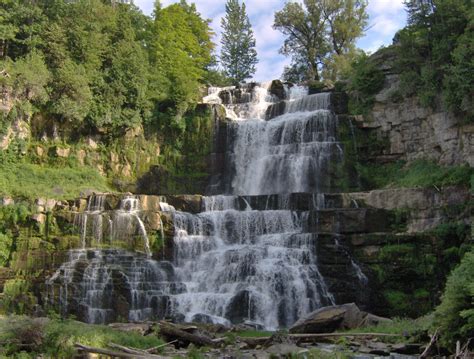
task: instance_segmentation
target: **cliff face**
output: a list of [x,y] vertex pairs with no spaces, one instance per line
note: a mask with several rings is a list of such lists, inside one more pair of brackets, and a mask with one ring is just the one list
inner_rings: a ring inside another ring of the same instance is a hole
[[444,110],[440,99],[437,109],[423,107],[417,97],[402,98],[400,94],[400,76],[395,72],[394,61],[395,53],[388,51],[379,51],[372,56],[372,60],[379,64],[379,68],[384,72],[385,76],[384,88],[375,96],[375,104],[367,116],[358,116],[356,119],[359,127],[364,130],[375,133],[378,139],[386,142],[386,147],[383,152],[378,155],[380,159],[389,160],[395,160],[399,159],[409,161],[420,159],[426,159],[433,160],[442,165],[455,165],[468,164],[474,167],[474,124],[464,124],[462,118]]

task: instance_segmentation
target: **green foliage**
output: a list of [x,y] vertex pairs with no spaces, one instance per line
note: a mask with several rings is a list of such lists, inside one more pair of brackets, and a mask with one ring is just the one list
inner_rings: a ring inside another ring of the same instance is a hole
[[223,31],[221,42],[222,46],[220,59],[226,76],[230,78],[234,84],[238,84],[244,81],[248,78],[252,77],[256,70],[255,66],[258,62],[257,55],[255,48],[256,44],[252,28],[246,10],[245,3],[239,4],[239,0],[227,0],[225,5],[226,13],[225,17],[222,19],[221,24]]
[[214,46],[210,39],[211,31],[207,20],[202,20],[194,5],[188,5],[185,1],[162,9],[156,8],[155,13],[155,22],[153,26],[153,30],[156,37],[153,56],[156,62],[155,68],[158,70],[157,85],[161,92],[162,100],[170,101],[177,109],[178,116],[184,113],[190,103],[195,103],[199,96],[199,86],[205,75],[205,69],[211,62],[211,52]]
[[[212,44],[208,21],[201,18],[194,5],[188,5],[185,1],[162,9],[158,6],[154,19],[145,16],[136,6],[98,0],[82,0],[70,2],[52,1],[19,2],[7,0],[0,11],[0,59],[9,76],[0,80],[11,89],[16,99],[29,102],[28,115],[39,113],[59,123],[67,123],[69,128],[90,130],[101,129],[117,134],[126,128],[156,120],[159,112],[169,110],[174,114],[182,114],[187,107],[199,99],[199,87],[210,70]],[[14,118],[22,114],[17,111]]]
[[25,99],[39,105],[44,104],[48,98],[48,92],[47,85],[51,78],[51,75],[45,63],[43,55],[37,51],[32,51],[22,58],[19,58],[15,63],[11,65],[11,84],[14,96],[21,99]]
[[403,95],[417,95],[424,106],[437,107],[440,91],[448,108],[454,112],[465,117],[471,122],[474,117],[474,111],[472,89],[474,83],[473,64],[474,46],[472,32],[474,17],[474,6],[471,1],[457,0],[435,0],[431,2],[422,2],[414,0],[406,2],[409,13],[408,26],[397,33],[395,39],[398,44],[396,48],[398,53],[396,64],[401,74],[400,90]]
[[16,278],[18,279],[12,279],[5,281],[1,303],[4,311],[8,313],[23,314],[31,313],[35,304],[36,304],[36,299],[30,290],[30,283],[26,280]]
[[426,160],[417,160],[407,165],[402,162],[382,165],[368,164],[366,165],[358,163],[356,166],[364,189],[370,189],[388,187],[430,187],[434,186],[441,187],[453,185],[470,185],[471,178],[474,174],[474,170],[467,165],[457,166],[441,166],[433,162]]
[[353,329],[343,332],[352,333],[350,332],[369,333],[382,333],[399,335],[399,337],[391,337],[379,338],[383,341],[388,342],[399,342],[401,337],[404,337],[404,341],[409,342],[419,342],[420,337],[423,337],[430,326],[433,319],[431,315],[429,315],[413,319],[396,317],[390,322],[382,322],[376,325]]
[[457,340],[465,342],[474,336],[474,312],[473,308],[474,302],[474,286],[473,282],[474,274],[474,251],[466,253],[460,265],[454,269],[448,278],[442,300],[441,304],[436,308],[433,329],[439,328],[442,340],[444,344],[452,348]]
[[[121,345],[138,348],[146,349],[160,345],[164,342],[155,335],[143,336],[138,333],[121,331],[113,329],[104,325],[91,325],[71,320],[50,319],[49,321],[39,320],[23,317],[12,316],[10,317],[0,317],[0,340],[7,344],[0,350],[0,355],[6,355],[10,356],[17,353],[17,348],[14,343],[25,343],[31,342],[30,357],[36,357],[42,354],[47,357],[64,358],[76,357],[77,352],[73,345],[78,342],[85,345],[102,348],[108,348],[108,343],[115,343]],[[26,332],[30,334],[25,337]]]
[[349,102],[349,112],[353,114],[365,114],[372,108],[376,94],[383,88],[385,77],[383,73],[371,59],[366,54],[362,54],[352,63],[352,70],[349,76],[347,89],[350,95]]
[[109,190],[104,178],[94,169],[86,167],[79,167],[73,168],[69,167],[57,168],[25,163],[0,164],[0,194],[32,199],[37,198],[54,198],[59,199],[74,198],[79,196],[80,192],[90,188],[99,191],[105,191]]
[[0,233],[0,267],[6,267],[9,261],[10,257],[12,242],[13,240],[10,235],[2,233]]
[[287,2],[282,10],[275,13],[273,27],[283,33],[286,37],[284,44],[281,49],[281,54],[292,56],[292,64],[290,68],[285,69],[284,78],[293,77],[308,80],[321,80],[320,70],[321,66],[327,70],[325,79],[336,81],[344,67],[344,58],[353,56],[355,49],[355,42],[363,33],[368,17],[366,10],[367,1],[339,0],[330,1],[308,0],[301,4],[297,2]]

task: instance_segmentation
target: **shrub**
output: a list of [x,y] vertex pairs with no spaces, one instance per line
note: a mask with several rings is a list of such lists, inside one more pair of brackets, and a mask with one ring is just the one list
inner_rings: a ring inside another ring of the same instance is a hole
[[348,88],[350,96],[349,101],[349,112],[353,114],[366,114],[370,109],[374,103],[375,95],[383,88],[385,77],[383,73],[371,59],[363,53],[352,65],[353,70],[349,78]]
[[467,252],[459,266],[452,271],[448,278],[440,306],[436,307],[433,330],[439,328],[442,341],[444,345],[452,348],[457,340],[464,342],[469,338],[474,337],[474,284],[473,280],[474,276],[474,251]]
[[12,279],[5,282],[4,287],[2,302],[3,309],[8,313],[23,314],[31,313],[36,303],[36,299],[30,291],[30,286],[29,282],[23,279]]

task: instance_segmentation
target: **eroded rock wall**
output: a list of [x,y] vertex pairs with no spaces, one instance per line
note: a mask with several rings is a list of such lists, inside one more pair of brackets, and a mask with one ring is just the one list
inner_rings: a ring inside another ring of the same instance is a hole
[[428,108],[421,105],[417,96],[403,98],[400,94],[400,79],[395,69],[394,62],[395,53],[388,51],[382,51],[372,55],[372,60],[376,62],[385,74],[385,83],[383,89],[375,96],[375,104],[367,116],[357,116],[358,127],[367,132],[375,132],[378,139],[386,143],[386,149],[378,155],[386,159],[400,159],[410,161],[418,159],[431,159],[442,165],[455,165],[468,164],[474,167],[474,125],[464,123],[462,118],[444,110],[440,99],[436,109]]

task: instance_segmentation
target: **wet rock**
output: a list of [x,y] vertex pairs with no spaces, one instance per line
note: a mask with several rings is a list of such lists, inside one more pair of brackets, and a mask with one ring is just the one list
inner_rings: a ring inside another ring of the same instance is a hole
[[279,98],[277,99],[284,100],[286,97],[286,93],[284,85],[280,80],[273,80],[269,89],[269,92],[273,95],[274,95]]
[[391,323],[392,321],[391,319],[379,316],[369,313],[367,313],[364,318],[361,322],[359,326],[375,326],[384,323]]
[[163,202],[163,198],[159,196],[151,195],[139,195],[138,197],[140,201],[140,205],[142,210],[147,211],[154,211],[156,212],[161,211],[160,202]]
[[176,210],[193,213],[197,213],[201,212],[202,208],[202,195],[170,195],[166,197],[168,205],[169,204],[176,208]]
[[121,199],[121,196],[120,196],[116,194],[106,194],[104,204],[104,209],[107,210],[114,210],[119,208]]
[[361,322],[364,316],[364,313],[360,311],[356,304],[352,303],[347,304],[324,307],[317,310],[298,320],[290,329],[290,333],[323,333],[332,332],[338,329],[350,329],[357,328]]
[[208,315],[202,313],[198,313],[193,316],[191,320],[192,322],[208,324],[212,324],[213,322],[212,318]]
[[237,293],[231,300],[229,304],[226,309],[226,313],[225,317],[233,323],[242,323],[246,321],[250,317],[248,316],[252,317],[256,314],[254,308],[256,307],[253,302],[250,292],[246,290],[242,290]]
[[348,112],[348,96],[346,93],[340,92],[334,92],[330,94],[331,98],[331,110],[336,114],[347,114]]

